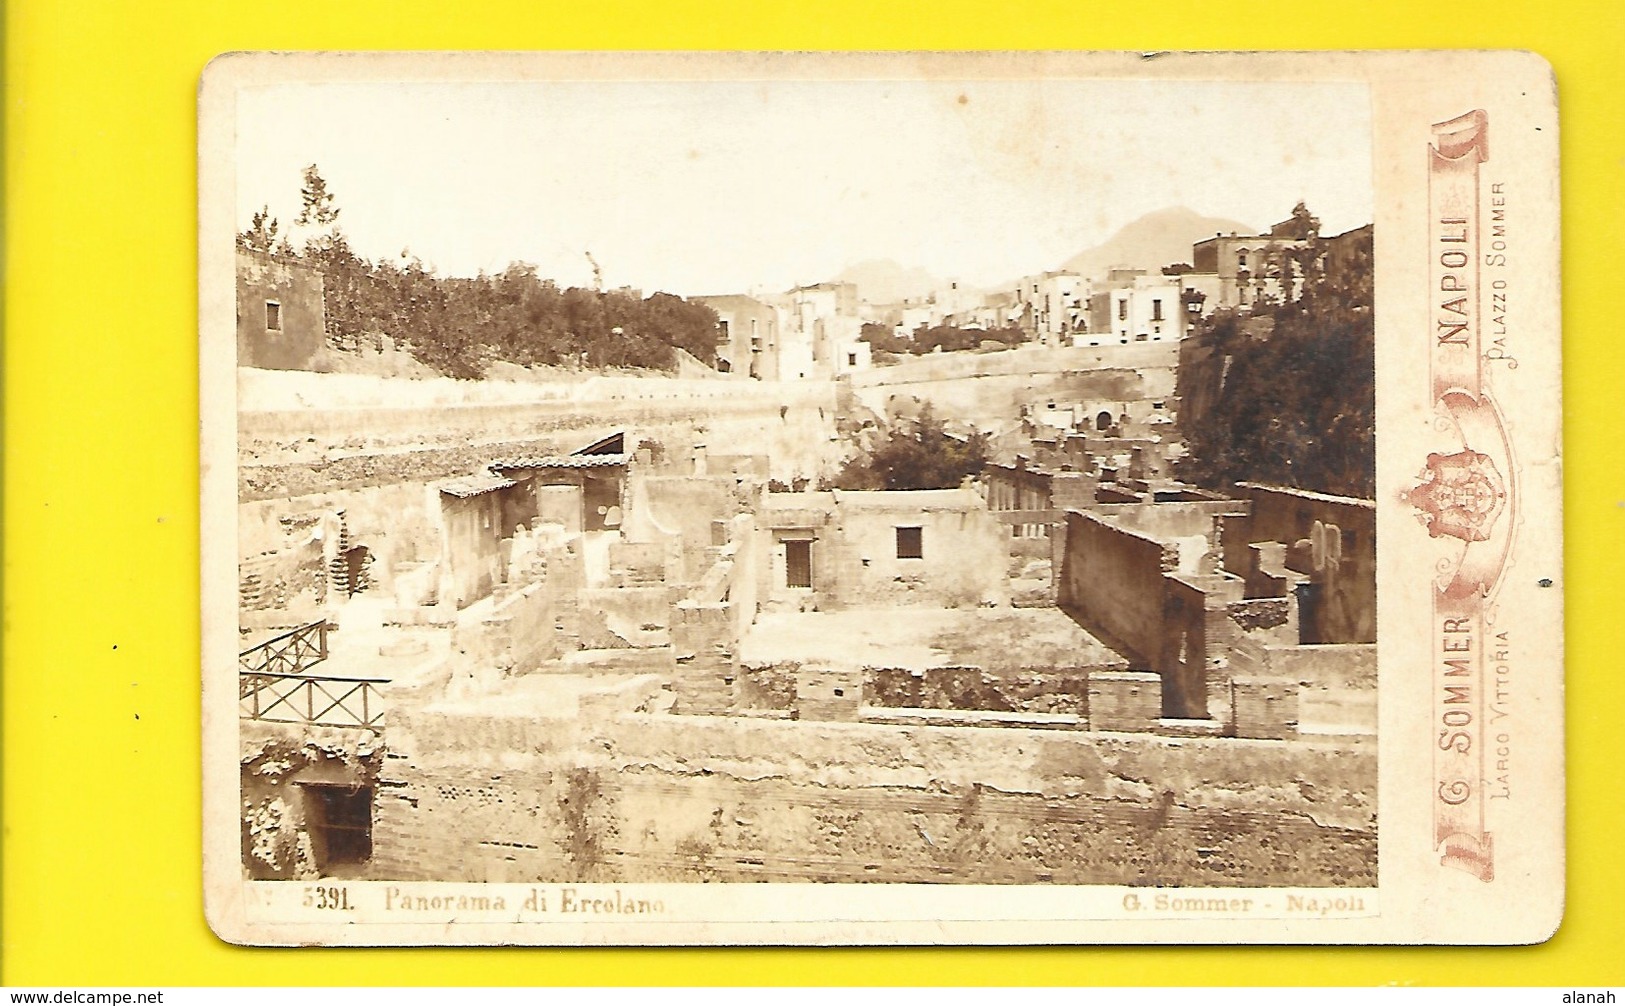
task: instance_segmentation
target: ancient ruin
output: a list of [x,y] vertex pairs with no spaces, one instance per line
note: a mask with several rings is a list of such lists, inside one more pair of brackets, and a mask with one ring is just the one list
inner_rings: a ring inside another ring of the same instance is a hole
[[[238,379],[242,862],[246,877],[504,881],[805,881],[1336,886],[1372,884],[1376,867],[1375,504],[1370,500],[1245,479],[1218,487],[1182,481],[1193,395],[1209,410],[1236,349],[1212,336],[1213,320],[1304,295],[1291,253],[1312,242],[1276,233],[1269,286],[1237,284],[1240,239],[1210,239],[1194,255],[1217,278],[1203,317],[1202,274],[1104,277],[1067,286],[1073,311],[1037,318],[1025,293],[1028,342],[875,362],[853,347],[866,308],[829,283],[773,298],[706,298],[718,315],[717,358],[680,376],[577,370],[543,382],[422,380],[302,369],[321,341],[287,329],[320,322],[321,287],[262,253],[241,255],[239,335],[263,321],[279,349],[245,351]],[[957,485],[919,489],[842,489],[842,467],[894,424],[929,412],[947,436],[986,444],[986,462]]]

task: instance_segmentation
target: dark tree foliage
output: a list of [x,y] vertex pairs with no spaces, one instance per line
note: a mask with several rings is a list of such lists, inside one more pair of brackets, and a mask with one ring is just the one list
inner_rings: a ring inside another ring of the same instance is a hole
[[499,274],[465,278],[439,277],[404,250],[398,261],[371,261],[354,254],[337,222],[340,210],[315,164],[303,171],[301,226],[321,228],[297,252],[285,239],[275,247],[277,223],[263,210],[237,239],[240,247],[267,251],[316,266],[323,273],[328,342],[337,349],[353,351],[383,333],[404,344],[423,363],[451,377],[478,378],[488,364],[499,360],[517,364],[670,369],[675,364],[674,348],[680,348],[709,363],[716,351],[717,316],[711,309],[662,292],[645,298],[628,291],[605,292],[574,287],[561,289],[527,264],[513,264]]
[[906,353],[910,351],[909,341],[898,337],[891,326],[873,322],[865,322],[861,327],[859,340],[869,343],[873,352],[895,354]]
[[866,323],[861,330],[860,339],[869,342],[875,352],[922,355],[940,350],[946,352],[981,348],[982,342],[996,342],[1008,347],[1025,342],[1025,335],[1019,328],[983,329],[948,326],[921,326],[915,329],[911,338],[898,338],[890,327],[874,323]]
[[980,473],[987,458],[987,440],[982,433],[974,433],[964,440],[947,434],[941,421],[936,418],[927,404],[915,419],[898,419],[885,426],[878,441],[872,449],[850,461],[835,478],[835,488],[853,490],[906,490],[952,488],[960,485],[963,479]]
[[944,352],[979,348],[986,341],[1001,343],[1007,347],[1019,344],[1026,340],[1023,333],[1019,328],[988,329],[960,328],[952,326],[922,326],[914,331],[912,341],[913,353],[929,353],[939,349]]
[[278,243],[279,221],[270,215],[268,205],[254,213],[249,227],[237,235],[237,246],[241,249],[266,253],[291,252],[291,247],[285,237]]
[[[1316,491],[1366,498],[1374,497],[1374,361],[1371,246],[1368,233],[1363,240],[1346,241],[1335,247],[1316,236],[1294,257],[1301,269],[1301,292],[1296,299],[1254,310],[1250,318],[1222,312],[1199,335],[1213,347],[1214,357],[1204,373],[1221,384],[1202,414],[1180,416],[1190,453],[1180,466],[1184,478],[1218,488],[1239,481],[1273,482]],[[1300,225],[1319,227],[1310,217]]]
[[1299,201],[1294,207],[1289,218],[1271,229],[1271,236],[1308,240],[1319,238],[1320,220],[1311,213],[1303,201]]

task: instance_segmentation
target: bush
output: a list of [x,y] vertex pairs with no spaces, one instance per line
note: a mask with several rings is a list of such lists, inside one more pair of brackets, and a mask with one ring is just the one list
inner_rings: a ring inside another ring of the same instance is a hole
[[905,490],[955,488],[967,477],[978,475],[986,463],[987,445],[985,436],[977,432],[962,440],[948,434],[927,403],[917,418],[895,420],[881,427],[879,439],[872,449],[847,463],[835,480],[835,488],[853,490]]

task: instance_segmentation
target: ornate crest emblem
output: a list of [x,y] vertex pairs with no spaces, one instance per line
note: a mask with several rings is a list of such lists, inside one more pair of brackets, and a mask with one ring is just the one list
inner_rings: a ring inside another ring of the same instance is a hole
[[1428,529],[1431,537],[1452,536],[1465,542],[1486,541],[1506,504],[1507,496],[1504,481],[1489,456],[1475,451],[1468,450],[1449,455],[1429,454],[1426,468],[1418,485],[1404,494],[1403,498],[1417,509],[1419,519]]

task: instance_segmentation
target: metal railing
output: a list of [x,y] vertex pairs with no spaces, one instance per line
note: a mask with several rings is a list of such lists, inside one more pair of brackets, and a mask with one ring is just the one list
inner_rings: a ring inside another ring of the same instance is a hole
[[387,679],[354,678],[261,672],[240,674],[240,715],[254,720],[340,727],[375,727],[382,724],[383,712],[378,686],[387,683]]
[[295,628],[240,652],[239,659],[240,673],[296,674],[326,659],[328,655],[327,642],[328,624],[324,619]]
[[389,679],[353,678],[310,674],[305,671],[328,658],[327,633],[329,624],[324,620],[306,624],[239,652],[240,716],[255,720],[341,727],[377,727],[383,722],[383,705],[378,687]]

